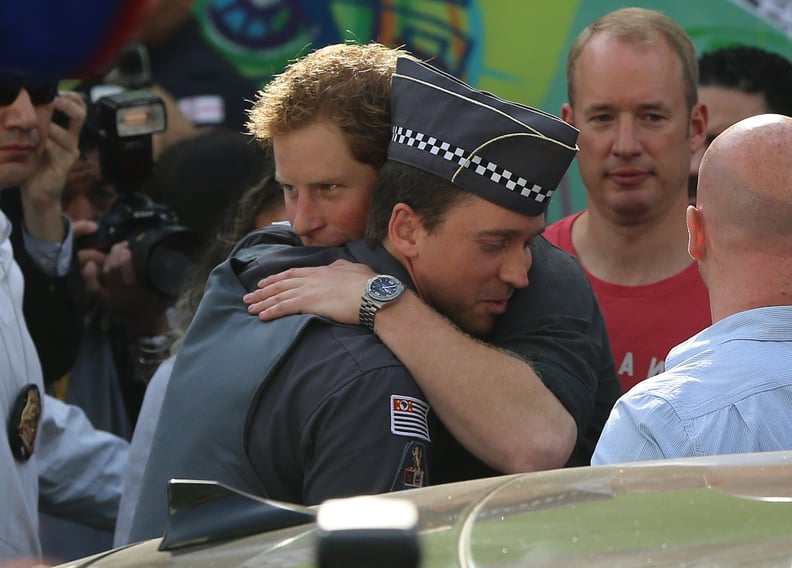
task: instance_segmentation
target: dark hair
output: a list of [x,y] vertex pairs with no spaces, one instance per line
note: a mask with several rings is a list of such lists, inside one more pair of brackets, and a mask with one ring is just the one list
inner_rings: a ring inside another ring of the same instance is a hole
[[369,212],[365,237],[368,244],[372,246],[380,244],[387,235],[392,210],[397,203],[404,203],[410,206],[419,216],[424,229],[431,233],[443,223],[446,215],[453,207],[473,195],[443,178],[411,166],[387,160],[379,172]]
[[[244,192],[237,205],[229,208],[220,224],[216,236],[210,240],[204,252],[193,266],[189,274],[188,279],[176,304],[179,318],[178,327],[182,335],[190,324],[204,293],[207,280],[212,270],[227,258],[236,243],[243,237],[257,228],[255,219],[259,213],[272,210],[283,204],[283,191],[281,185],[274,180],[274,166],[269,158],[268,163],[269,173],[255,185]],[[173,353],[180,347],[180,341],[173,345]]]
[[207,241],[214,237],[226,211],[233,209],[243,192],[263,178],[268,168],[266,152],[249,137],[239,132],[223,128],[215,128],[173,144],[164,151],[155,164],[153,172],[143,189],[153,200],[170,208],[178,215],[180,223],[196,231]]
[[756,47],[744,45],[734,45],[704,53],[699,60],[699,86],[720,87],[737,90],[744,93],[763,95],[768,112],[792,116],[792,63],[781,55]]

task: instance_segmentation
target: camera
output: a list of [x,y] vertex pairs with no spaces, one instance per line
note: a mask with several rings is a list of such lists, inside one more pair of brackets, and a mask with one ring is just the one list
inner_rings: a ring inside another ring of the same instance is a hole
[[114,185],[120,195],[106,215],[99,220],[96,233],[78,239],[77,247],[108,251],[117,242],[128,241],[134,272],[139,284],[168,302],[175,300],[202,244],[198,233],[181,225],[175,212],[140,193],[140,187],[153,171],[152,134],[165,130],[167,121],[165,106],[161,98],[144,87],[147,82],[147,56],[144,48],[134,45],[123,51],[116,67],[107,77],[115,77],[113,84],[105,83],[91,87],[88,113],[81,140],[90,139],[98,146],[103,180]]

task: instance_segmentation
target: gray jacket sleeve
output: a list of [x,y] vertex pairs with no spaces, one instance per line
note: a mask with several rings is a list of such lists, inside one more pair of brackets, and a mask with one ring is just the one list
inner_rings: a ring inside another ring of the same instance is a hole
[[113,529],[117,515],[122,486],[123,473],[128,461],[129,445],[125,440],[110,433],[95,429],[81,409],[47,395],[43,402],[43,411],[36,454],[40,489],[40,509],[48,514],[80,522],[96,528]]

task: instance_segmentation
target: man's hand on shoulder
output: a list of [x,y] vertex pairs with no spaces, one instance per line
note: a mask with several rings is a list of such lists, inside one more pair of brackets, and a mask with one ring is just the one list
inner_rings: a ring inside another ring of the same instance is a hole
[[269,321],[288,315],[303,313],[311,313],[345,324],[359,324],[359,311],[362,292],[369,278],[375,275],[371,268],[363,264],[352,263],[345,260],[338,260],[328,266],[318,267],[294,268],[261,280],[258,285],[259,289],[245,295],[242,300],[248,305],[248,311],[264,321]]

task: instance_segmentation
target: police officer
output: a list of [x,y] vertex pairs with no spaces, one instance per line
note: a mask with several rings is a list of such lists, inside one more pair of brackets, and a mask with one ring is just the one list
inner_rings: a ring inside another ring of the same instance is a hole
[[[0,563],[17,558],[33,559],[41,554],[38,530],[38,507],[107,528],[113,524],[120,496],[121,476],[128,446],[123,440],[95,430],[80,409],[66,405],[44,393],[41,366],[22,312],[24,284],[21,272],[14,258],[10,239],[11,223],[0,210],[0,353],[0,420],[6,429],[6,441],[0,444],[0,489]],[[26,251],[55,273],[68,271],[71,254],[71,231],[60,212],[60,196],[68,169],[77,155],[77,138],[85,113],[85,104],[74,94],[57,95],[57,82],[10,69],[0,69],[0,191],[21,185]],[[56,106],[71,118],[71,126],[67,129],[49,124]]]

